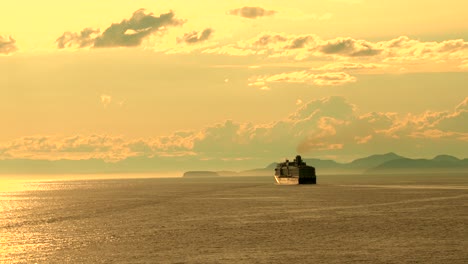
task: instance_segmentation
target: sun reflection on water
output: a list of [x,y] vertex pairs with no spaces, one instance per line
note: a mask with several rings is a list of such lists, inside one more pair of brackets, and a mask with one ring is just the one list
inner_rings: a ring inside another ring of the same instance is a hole
[[23,180],[14,180],[4,179],[0,179],[0,194],[6,192],[14,192],[23,191],[27,190],[28,186],[27,182]]

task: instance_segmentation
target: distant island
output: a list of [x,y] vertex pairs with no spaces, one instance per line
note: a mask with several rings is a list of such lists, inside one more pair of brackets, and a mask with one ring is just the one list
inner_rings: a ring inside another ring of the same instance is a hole
[[[229,161],[192,161],[188,163],[167,158],[163,160],[147,157],[132,157],[116,162],[107,162],[101,159],[71,160],[64,159],[60,160],[6,159],[0,161],[0,174],[89,174],[112,173],[158,173],[175,170],[186,171],[182,176],[187,177],[253,176],[272,176],[276,165],[275,161],[263,167],[239,171],[232,170]],[[316,168],[317,175],[338,174],[392,174],[415,173],[468,173],[468,158],[461,159],[448,155],[439,155],[431,159],[412,159],[391,153],[379,154],[357,159],[347,163],[340,163],[333,160],[328,160],[312,158],[302,158],[307,164]]]

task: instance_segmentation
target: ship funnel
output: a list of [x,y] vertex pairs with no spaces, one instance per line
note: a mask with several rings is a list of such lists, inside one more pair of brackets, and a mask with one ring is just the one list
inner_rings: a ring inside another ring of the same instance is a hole
[[300,155],[297,155],[295,159],[297,164],[301,164],[302,163],[302,159]]

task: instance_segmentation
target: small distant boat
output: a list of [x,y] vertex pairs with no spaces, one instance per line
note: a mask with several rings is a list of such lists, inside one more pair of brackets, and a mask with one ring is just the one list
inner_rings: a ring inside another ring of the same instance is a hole
[[300,155],[297,155],[293,162],[289,162],[287,158],[285,162],[279,163],[275,169],[275,174],[274,176],[277,184],[284,185],[309,184],[316,184],[316,179],[315,168],[311,166],[306,165],[306,164],[302,159]]

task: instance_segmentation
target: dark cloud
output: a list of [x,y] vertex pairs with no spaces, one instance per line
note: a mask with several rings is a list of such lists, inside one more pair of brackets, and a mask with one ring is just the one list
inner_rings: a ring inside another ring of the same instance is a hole
[[103,47],[136,46],[140,45],[143,39],[153,33],[163,30],[168,26],[175,26],[183,24],[184,21],[175,18],[175,15],[172,11],[166,14],[162,14],[158,17],[154,17],[152,13],[145,14],[144,9],[136,10],[130,20],[124,20],[120,23],[116,24],[115,23],[105,30],[102,35],[97,37],[94,46],[97,47]]
[[267,10],[260,7],[246,7],[248,6],[236,9],[234,9],[227,12],[231,15],[235,15],[251,19],[255,19],[259,17],[267,16],[271,16],[278,12],[271,10]]
[[364,41],[357,40],[350,38],[339,38],[332,41],[329,41],[324,45],[320,47],[320,51],[326,54],[335,54],[345,56],[355,57],[362,56],[372,56],[380,54],[383,51],[380,49],[374,48],[372,44],[368,42]]
[[144,9],[140,9],[135,11],[130,19],[125,19],[118,23],[114,23],[100,34],[94,37],[93,36],[101,31],[88,28],[83,30],[80,34],[76,33],[67,32],[57,39],[58,48],[62,48],[74,46],[82,47],[91,46],[96,48],[107,47],[130,47],[139,46],[143,40],[150,35],[164,30],[169,26],[175,26],[182,25],[185,21],[175,18],[175,15],[173,11],[163,14],[158,17],[155,16],[151,13],[146,14]]
[[283,42],[287,40],[287,38],[278,34],[276,35],[264,35],[254,42],[253,45],[258,46],[267,46],[267,45],[279,42]]
[[302,36],[293,40],[291,44],[285,47],[287,49],[293,49],[304,48],[306,44],[307,44],[309,40],[314,39],[310,36]]
[[16,42],[11,36],[7,38],[2,36],[0,36],[0,54],[9,54],[15,52],[17,49]]
[[184,42],[188,44],[193,44],[205,41],[205,40],[209,39],[214,30],[210,28],[208,28],[202,31],[203,32],[194,31],[187,33],[185,33],[183,37],[179,38],[178,37],[178,42]]
[[254,47],[260,48],[264,47],[268,48],[269,45],[274,45],[281,42],[285,42],[284,43],[283,49],[287,50],[308,48],[312,48],[316,46],[321,40],[318,36],[312,34],[304,35],[296,35],[276,34],[272,34],[264,34],[254,38],[250,42]]

